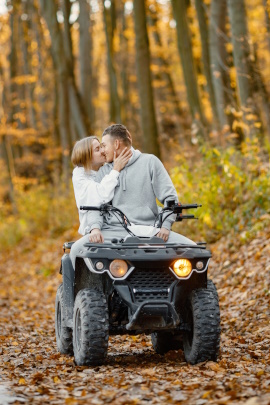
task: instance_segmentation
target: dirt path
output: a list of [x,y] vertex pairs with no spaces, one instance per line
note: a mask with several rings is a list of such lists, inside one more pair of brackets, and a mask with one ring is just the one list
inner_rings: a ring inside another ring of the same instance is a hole
[[212,247],[214,258],[211,265],[210,274],[217,286],[220,298],[222,326],[221,353],[218,363],[206,362],[192,367],[185,362],[182,351],[172,351],[163,357],[154,353],[149,336],[136,337],[118,336],[110,339],[108,360],[105,366],[93,368],[74,366],[73,358],[60,355],[56,350],[54,330],[54,302],[56,289],[62,278],[57,274],[61,255],[61,245],[63,238],[53,243],[41,241],[33,248],[22,243],[13,253],[1,254],[0,317],[0,404],[10,403],[61,404],[180,404],[229,404],[266,405],[270,404],[270,329],[269,320],[270,230],[263,232],[247,246],[235,247],[228,237]]

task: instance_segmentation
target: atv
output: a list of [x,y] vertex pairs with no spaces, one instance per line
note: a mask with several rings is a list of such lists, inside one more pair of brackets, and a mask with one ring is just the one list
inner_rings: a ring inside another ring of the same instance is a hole
[[[186,361],[193,364],[209,360],[216,361],[219,352],[220,338],[220,316],[218,295],[214,283],[206,277],[211,254],[204,241],[192,244],[167,243],[155,236],[145,238],[136,236],[130,231],[128,219],[122,211],[108,204],[99,207],[79,207],[85,210],[99,210],[101,215],[112,214],[117,215],[120,221],[129,234],[124,240],[111,239],[111,243],[86,243],[77,256],[74,271],[69,255],[66,250],[70,249],[74,242],[65,242],[60,271],[64,280],[57,290],[55,306],[55,324],[57,347],[60,353],[74,355],[76,364],[94,366],[103,364],[107,355],[109,335],[126,335],[151,334],[153,349],[161,355],[171,350],[183,349]],[[156,218],[156,226],[161,227],[164,220],[170,215],[174,214],[177,222],[194,217],[194,215],[183,215],[184,209],[198,208],[197,204],[183,205],[170,200]]]

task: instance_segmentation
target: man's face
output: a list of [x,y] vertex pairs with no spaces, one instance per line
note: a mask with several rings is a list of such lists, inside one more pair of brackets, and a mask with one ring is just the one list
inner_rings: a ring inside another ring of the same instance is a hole
[[113,138],[108,134],[107,134],[102,137],[102,144],[101,142],[102,152],[104,153],[106,160],[107,163],[109,163],[113,162],[114,156],[114,152],[115,150]]

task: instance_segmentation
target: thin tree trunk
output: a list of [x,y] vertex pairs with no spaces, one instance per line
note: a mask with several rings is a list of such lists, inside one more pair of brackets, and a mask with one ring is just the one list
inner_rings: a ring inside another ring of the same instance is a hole
[[[15,169],[14,162],[11,145],[9,140],[8,135],[2,135],[0,138],[0,156],[3,160],[7,169],[7,173],[8,177],[7,179],[8,187],[8,198],[11,203],[13,215],[17,213],[16,201],[15,200],[13,179],[15,175]],[[8,90],[7,89],[3,71],[1,64],[0,67],[0,75],[1,79],[0,88],[0,122],[4,123],[8,115],[3,105],[8,106],[5,108],[10,109],[11,107],[10,103],[11,99],[7,94]],[[12,23],[12,19],[10,15],[10,20]]]
[[128,125],[130,114],[131,105],[130,96],[130,86],[128,78],[129,56],[128,38],[126,34],[127,25],[126,22],[126,17],[124,9],[125,5],[125,0],[120,0],[120,21],[121,25],[120,34],[120,53],[121,51],[120,58],[121,70],[120,74],[121,84],[121,115],[122,121],[124,125]]
[[[29,80],[33,74],[31,66],[31,56],[29,53],[29,39],[31,39],[30,29],[28,21],[20,21],[20,25],[19,29],[21,41],[23,58],[23,71],[24,75],[28,76],[25,85],[26,98],[27,104],[26,106],[28,111],[29,119],[29,124],[33,129],[37,129],[37,121],[36,112],[34,107],[35,103],[34,95],[35,83],[31,83]],[[24,12],[29,15],[29,11],[26,2],[25,7]]]
[[266,1],[268,0],[263,0],[264,7],[265,11],[265,21],[267,32],[268,47],[270,51],[270,4]]
[[51,40],[52,51],[57,71],[57,76],[59,100],[59,124],[62,153],[62,170],[66,187],[69,183],[69,140],[71,137],[69,121],[69,92],[68,94],[69,85],[68,68],[66,60],[62,35],[59,25],[56,18],[57,6],[53,0],[39,0],[41,5],[42,13],[47,23],[52,41]]
[[270,135],[270,101],[269,94],[268,92],[258,64],[257,47],[255,43],[254,50],[253,73],[252,75],[254,79],[255,85],[255,91],[259,93],[259,97],[261,100],[261,107],[259,107],[261,117],[265,127],[269,137]]
[[209,42],[209,30],[205,8],[204,0],[195,0],[195,4],[199,25],[200,33],[202,48],[202,55],[204,72],[207,82],[207,88],[212,109],[214,125],[218,129],[220,129],[220,125],[219,123],[216,102],[214,89],[211,71],[210,61]]
[[109,8],[105,8],[105,0],[104,1],[103,9],[104,17],[104,22],[106,38],[107,50],[107,58],[109,78],[110,98],[110,120],[113,122],[121,122],[121,105],[118,93],[117,84],[117,79],[116,72],[114,64],[114,50],[113,46],[114,38],[114,34],[116,26],[115,8],[115,4],[114,0],[112,0]]
[[136,61],[138,85],[139,90],[141,122],[144,139],[144,148],[145,152],[152,153],[159,157],[160,157],[160,149],[158,141],[158,131],[157,127],[152,88],[150,66],[150,56],[148,35],[146,25],[146,16],[144,0],[137,0],[133,3],[134,11],[135,37],[136,37]]
[[246,18],[246,13],[244,0],[227,0],[232,37],[233,49],[233,56],[237,74],[238,96],[243,114],[244,121],[246,125],[244,131],[247,137],[253,136],[258,132],[254,125],[254,120],[247,119],[247,117],[251,112],[256,114],[256,106],[254,106],[252,98],[253,92],[252,68],[250,61],[250,49],[248,41],[248,34]]
[[225,111],[228,103],[229,103],[229,97],[227,92],[230,88],[230,81],[227,63],[227,55],[226,44],[227,40],[226,33],[226,21],[227,9],[226,0],[212,0],[210,12],[210,49],[211,69],[218,116],[222,131],[229,131],[229,118]]
[[43,130],[47,129],[49,122],[48,113],[45,105],[47,100],[46,99],[45,92],[46,86],[44,78],[44,70],[45,58],[43,57],[42,50],[44,51],[45,48],[49,54],[49,49],[46,49],[46,44],[43,37],[43,31],[40,20],[40,17],[36,3],[28,0],[28,6],[31,13],[31,28],[37,43],[37,48],[36,53],[38,60],[38,64],[37,68],[39,85],[43,91],[38,92],[37,96],[39,107],[37,111],[39,118],[40,123],[41,121],[41,126]]
[[[52,0],[39,0],[43,14],[48,26],[50,32],[52,48],[52,51],[59,77],[61,77],[60,82],[69,88],[68,97],[66,103],[70,102],[70,112],[74,120],[75,126],[80,138],[88,136],[90,132],[90,128],[88,124],[75,82],[73,67],[73,59],[71,56],[72,51],[71,47],[70,32],[65,31],[69,28],[69,24],[66,23],[66,28],[64,33],[65,43],[57,20],[57,4]],[[69,8],[65,1],[63,4],[64,14],[68,14]],[[70,128],[67,134],[68,140],[71,139]],[[68,111],[66,107],[64,111]],[[66,126],[67,129],[70,126]]]
[[187,9],[187,5],[186,0],[171,0],[173,9],[174,17],[176,21],[177,25],[177,41],[179,53],[181,59],[182,65],[185,84],[187,92],[187,96],[190,109],[193,121],[197,121],[200,128],[198,128],[201,137],[203,137],[202,129],[201,124],[206,124],[206,122],[202,110],[198,88],[197,83],[197,79],[194,65],[194,61],[192,51],[192,47],[186,13]]
[[149,13],[149,22],[153,29],[153,36],[155,43],[159,50],[158,55],[157,61],[160,68],[161,74],[165,82],[169,92],[174,108],[175,114],[179,117],[183,114],[175,88],[170,72],[170,67],[168,63],[164,54],[163,47],[159,31],[158,32],[157,20],[158,22],[157,12],[150,8]]
[[64,17],[64,45],[68,74],[69,95],[70,99],[70,108],[75,125],[76,131],[81,139],[82,137],[88,136],[91,131],[90,124],[87,117],[83,103],[76,85],[74,71],[74,61],[72,49],[72,44],[69,19],[71,8],[71,4],[69,0],[63,0],[62,4]]
[[93,130],[95,124],[95,111],[93,101],[94,94],[93,89],[93,56],[92,25],[90,16],[91,10],[90,6],[87,0],[79,0],[80,9],[79,18],[78,18],[80,34],[79,45],[80,78],[80,94],[90,123]]

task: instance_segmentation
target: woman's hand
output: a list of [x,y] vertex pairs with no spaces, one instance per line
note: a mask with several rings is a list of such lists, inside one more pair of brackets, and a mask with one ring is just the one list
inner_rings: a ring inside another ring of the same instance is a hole
[[126,147],[120,154],[117,158],[116,156],[116,152],[114,152],[114,165],[113,169],[119,172],[125,167],[132,155],[132,153],[130,149],[128,151]]

